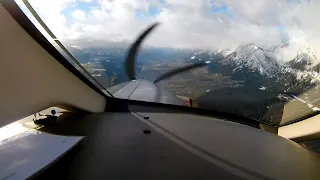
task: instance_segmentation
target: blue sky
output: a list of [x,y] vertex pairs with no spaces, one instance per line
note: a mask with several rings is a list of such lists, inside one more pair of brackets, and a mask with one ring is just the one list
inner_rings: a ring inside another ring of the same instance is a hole
[[[65,15],[68,20],[72,21],[72,12],[76,11],[77,10],[81,10],[86,13],[89,13],[92,9],[99,8],[99,4],[95,1],[87,2],[80,1],[73,4],[67,8],[64,9],[60,12],[64,15]],[[135,10],[136,18],[141,19],[139,18],[150,17],[154,17],[160,14],[162,9],[167,9],[171,7],[164,1],[166,0],[159,0],[159,2],[158,6],[152,6],[147,10],[143,9],[139,9]],[[224,14],[230,18],[232,18],[232,14],[227,4],[218,5],[218,6],[213,4],[215,0],[211,0],[209,3],[211,4],[207,9],[209,13],[216,14]]]
[[87,13],[91,11],[91,10],[95,8],[99,8],[99,4],[97,2],[93,1],[94,2],[77,2],[73,4],[67,8],[63,9],[61,12],[67,19],[71,21],[72,15],[71,16],[72,12],[73,12],[77,10],[81,10]]
[[228,5],[227,4],[223,4],[225,5],[222,5],[218,7],[214,7],[214,6],[210,9],[212,13],[221,13],[225,14],[230,18],[232,18],[232,12],[230,10]]

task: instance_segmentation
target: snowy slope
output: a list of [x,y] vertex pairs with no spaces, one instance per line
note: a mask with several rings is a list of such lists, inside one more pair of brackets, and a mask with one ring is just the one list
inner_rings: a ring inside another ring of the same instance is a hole
[[318,58],[317,57],[315,50],[314,50],[310,47],[309,46],[305,46],[302,50],[303,51],[298,52],[295,58],[292,60],[284,64],[285,67],[289,67],[300,70],[305,70],[309,69],[315,65]]
[[278,79],[282,79],[286,81],[289,79],[303,80],[303,81],[307,80],[313,82],[317,79],[320,79],[318,75],[320,71],[320,64],[316,64],[317,60],[317,54],[315,50],[308,46],[306,46],[300,51],[299,51],[294,59],[284,64],[283,64],[275,58],[276,56],[276,49],[282,48],[286,48],[289,44],[285,44],[273,47],[269,49],[264,49],[254,44],[250,43],[245,45],[240,46],[233,51],[229,50],[221,49],[216,51],[206,52],[203,51],[195,53],[189,58],[197,60],[212,60],[214,55],[215,56],[219,55],[223,57],[217,62],[216,66],[221,65],[227,70],[224,71],[225,73],[229,70],[230,73],[240,72],[251,72],[256,73],[268,78],[271,78],[275,76],[279,76]]
[[227,64],[232,65],[237,67],[233,70],[236,71],[240,70],[245,67],[253,71],[259,72],[261,75],[265,75],[270,76],[274,74],[279,69],[279,65],[277,61],[270,56],[266,51],[259,47],[253,44],[246,44],[248,45],[243,45],[239,47],[232,53],[227,56],[222,62],[223,64]]

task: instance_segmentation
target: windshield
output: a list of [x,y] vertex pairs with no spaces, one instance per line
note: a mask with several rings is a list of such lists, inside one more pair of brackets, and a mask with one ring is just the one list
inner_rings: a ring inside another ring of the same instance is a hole
[[[206,65],[176,74],[171,77],[158,81],[156,85],[169,91],[189,106],[231,113],[274,124],[284,124],[318,112],[320,106],[318,85],[320,66],[318,58],[320,50],[319,17],[320,2],[308,0],[292,0],[288,1],[268,0],[261,0],[252,2],[235,0],[196,0],[192,1],[178,0],[111,0],[107,1],[97,0],[29,0],[32,6],[53,33],[91,75],[103,86],[113,94],[130,84],[125,65],[128,51],[139,35],[147,28],[155,22],[162,23],[143,41],[135,63],[136,79],[145,79],[151,82],[166,72],[204,61]],[[53,41],[35,19],[21,0],[16,0],[17,3],[45,37],[56,46]]]

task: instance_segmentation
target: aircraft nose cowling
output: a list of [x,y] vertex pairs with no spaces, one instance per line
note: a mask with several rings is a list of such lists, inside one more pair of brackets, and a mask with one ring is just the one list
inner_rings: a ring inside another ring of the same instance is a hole
[[116,98],[127,99],[143,101],[152,102],[162,103],[167,104],[184,105],[184,102],[179,99],[167,89],[160,87],[151,82],[147,80],[132,80],[132,81],[113,94]]

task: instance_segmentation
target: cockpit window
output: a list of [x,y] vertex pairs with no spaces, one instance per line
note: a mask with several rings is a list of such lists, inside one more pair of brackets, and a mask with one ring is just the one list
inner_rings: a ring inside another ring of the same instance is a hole
[[[173,96],[165,94],[173,94],[182,104],[194,107],[214,110],[232,113],[272,124],[283,125],[317,113],[320,109],[319,89],[320,55],[320,38],[318,22],[320,2],[310,0],[289,1],[263,0],[253,2],[233,0],[204,0],[198,1],[170,0],[115,0],[111,1],[91,0],[28,0],[32,7],[56,37],[76,59],[105,89],[114,94],[129,93],[125,98],[135,97],[135,100],[145,100],[163,103],[177,101],[166,101]],[[135,63],[132,67],[135,72],[135,82],[129,77],[126,62],[129,50],[143,32],[155,22],[161,23],[142,41],[137,54]],[[30,12],[25,5],[25,0],[16,0],[17,3],[40,31],[59,49],[52,39]],[[160,77],[172,71],[172,75],[155,82]],[[199,63],[206,64],[195,68],[184,68]],[[139,88],[140,79],[148,80],[150,84],[143,80],[144,88]]]

